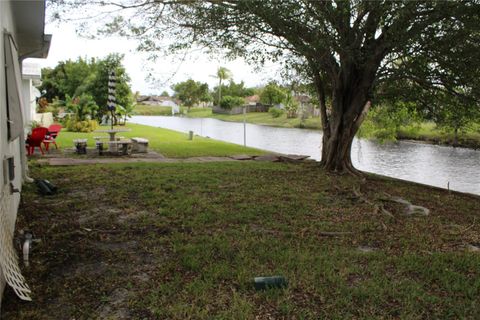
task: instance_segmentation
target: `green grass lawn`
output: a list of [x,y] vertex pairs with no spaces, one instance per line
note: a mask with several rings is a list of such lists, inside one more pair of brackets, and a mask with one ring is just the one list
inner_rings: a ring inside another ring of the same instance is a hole
[[[125,127],[117,127],[121,129],[126,128],[131,129],[131,131],[117,134],[117,136],[132,137],[142,137],[149,140],[149,148],[162,154],[167,157],[178,158],[182,158],[200,156],[228,156],[238,154],[243,154],[256,155],[267,153],[261,150],[241,146],[234,144],[197,136],[196,135],[192,141],[188,140],[188,134],[174,131],[166,129],[136,124],[129,124]],[[92,137],[101,136],[108,136],[108,133],[83,133],[69,132],[63,129],[57,139],[57,142],[60,147],[73,147],[73,140],[87,138],[89,147],[95,147],[95,141]],[[109,129],[109,127],[100,127],[99,130],[104,130]]]
[[[447,132],[441,128],[438,128],[433,122],[427,122],[414,126],[401,127],[396,134],[399,139],[407,139],[425,141],[441,144],[446,144],[448,145],[453,144],[454,136],[453,132]],[[459,134],[459,139],[458,143],[462,146],[476,148],[480,148],[480,126],[477,125],[475,128],[471,128]]]
[[[22,303],[8,288],[2,306],[2,319],[85,319],[455,319],[480,319],[480,253],[466,251],[465,245],[480,242],[480,200],[474,197],[394,180],[369,176],[366,181],[351,177],[327,174],[314,164],[296,164],[236,162],[235,163],[98,165],[67,167],[31,166],[32,175],[37,178],[47,178],[60,189],[57,195],[46,197],[37,196],[34,185],[26,184],[16,229],[30,230],[43,241],[34,244],[31,256],[31,266],[22,270],[33,291],[33,303]],[[385,192],[431,209],[430,216],[404,216],[402,207],[384,201],[393,218],[376,212],[373,205],[353,195],[355,185],[371,203],[381,203]],[[290,284],[286,290],[255,291],[252,284],[253,276],[284,275]],[[341,236],[326,236],[321,232],[352,232]],[[359,251],[359,245],[376,249],[371,252]]]
[[133,113],[133,115],[146,115],[165,116],[171,116],[171,107],[158,106],[154,106],[141,104],[137,104],[134,108]]
[[[384,140],[396,139],[401,140],[409,140],[424,141],[429,143],[445,145],[454,145],[454,134],[438,126],[432,122],[426,122],[414,123],[397,128],[393,127],[381,127],[368,119],[362,124],[362,125],[359,131],[359,137],[366,138]],[[475,125],[459,133],[458,138],[458,146],[478,149],[480,146],[480,125]]]

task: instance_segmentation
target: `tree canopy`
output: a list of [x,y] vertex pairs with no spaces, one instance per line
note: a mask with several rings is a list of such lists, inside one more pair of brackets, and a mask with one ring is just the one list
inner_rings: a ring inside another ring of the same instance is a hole
[[219,84],[216,91],[217,91],[217,95],[218,99],[215,101],[213,101],[217,103],[217,105],[220,105],[222,98],[222,81],[225,80],[230,79],[232,78],[232,74],[230,70],[225,67],[219,67],[216,72],[215,77],[218,78],[219,82]]
[[69,60],[60,62],[54,69],[46,68],[42,70],[42,83],[39,89],[43,92],[43,96],[50,102],[57,98],[64,101],[82,96],[82,101],[87,97],[91,97],[94,101],[99,110],[95,109],[95,116],[100,119],[107,111],[108,83],[109,72],[115,69],[116,77],[116,101],[118,105],[128,109],[131,108],[134,102],[132,93],[129,84],[130,79],[122,64],[123,55],[115,54],[111,54],[103,59],[94,59],[86,60],[80,57],[75,61]]
[[[448,94],[454,96],[465,95],[469,86],[478,78],[480,58],[480,35],[478,31],[480,4],[477,0],[453,1],[428,1],[352,0],[348,1],[332,0],[249,0],[169,1],[158,0],[145,2],[125,1],[121,3],[102,1],[105,5],[120,9],[105,26],[105,32],[137,37],[142,41],[140,49],[158,52],[167,39],[174,39],[169,49],[183,49],[195,45],[210,48],[213,53],[222,47],[227,56],[243,56],[250,60],[261,63],[267,59],[282,60],[314,83],[320,105],[323,131],[322,162],[327,170],[357,172],[353,167],[350,155],[353,138],[362,123],[375,96],[382,83],[394,81],[408,81],[423,90]],[[326,96],[331,96],[331,107],[326,105]]]
[[[242,81],[238,83],[232,80],[231,79],[227,86],[223,84],[221,86],[221,90],[222,96],[243,97],[254,95],[254,89],[246,87],[244,82]],[[216,87],[215,87],[213,91],[213,95],[215,98],[214,104],[218,105],[218,99],[220,87],[218,86]]]
[[174,91],[174,96],[180,100],[183,104],[189,108],[200,102],[207,102],[211,100],[209,93],[208,84],[189,79],[185,81],[175,84],[172,88]]
[[271,82],[270,83],[266,85],[263,89],[260,94],[260,101],[265,104],[270,105],[275,105],[284,102],[286,95],[283,89],[275,83]]

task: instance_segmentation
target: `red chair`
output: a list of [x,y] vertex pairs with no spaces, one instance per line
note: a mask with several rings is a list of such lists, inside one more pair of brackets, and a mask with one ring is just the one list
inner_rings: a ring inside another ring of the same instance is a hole
[[35,147],[39,147],[42,154],[43,156],[44,152],[43,149],[41,145],[43,143],[48,132],[48,129],[44,127],[39,127],[33,129],[31,134],[28,136],[26,146],[28,155],[30,155],[34,154],[35,148]]
[[56,149],[58,149],[58,147],[56,143],[56,139],[62,128],[63,127],[59,124],[53,124],[48,127],[48,132],[46,137],[44,141],[44,144],[47,152],[49,149],[49,144],[52,143],[55,145]]

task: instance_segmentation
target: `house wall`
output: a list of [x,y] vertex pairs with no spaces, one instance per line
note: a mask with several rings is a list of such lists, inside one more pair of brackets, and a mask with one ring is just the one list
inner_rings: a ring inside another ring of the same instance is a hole
[[[31,120],[33,120],[39,123],[44,127],[48,127],[47,128],[51,125],[54,124],[54,120],[53,115],[51,112],[47,112],[45,113],[41,113],[35,114],[34,118]],[[30,126],[30,122],[26,125]]]
[[35,120],[36,112],[36,99],[34,91],[33,83],[33,79],[22,79],[22,92],[24,104],[23,109],[24,122],[26,123],[26,131],[27,131],[32,121]]
[[[22,179],[21,153],[20,150],[20,140],[8,141],[7,132],[7,101],[5,71],[5,60],[3,31],[15,33],[10,2],[6,1],[0,1],[0,32],[1,36],[0,47],[0,210],[1,220],[6,221],[6,227],[9,232],[14,233],[15,222],[20,198],[20,193],[15,193],[11,194],[8,178],[4,172],[4,160],[11,157],[14,157],[15,173],[15,178],[12,182],[15,188],[21,189]],[[0,307],[1,304],[5,283],[3,274],[0,267]],[[16,75],[20,78],[20,74]]]
[[172,101],[164,101],[146,100],[148,101],[144,101],[140,102],[141,104],[153,106],[171,107],[178,107],[176,103]]
[[163,101],[160,104],[161,106],[165,106],[174,108],[178,107],[176,103],[172,101]]

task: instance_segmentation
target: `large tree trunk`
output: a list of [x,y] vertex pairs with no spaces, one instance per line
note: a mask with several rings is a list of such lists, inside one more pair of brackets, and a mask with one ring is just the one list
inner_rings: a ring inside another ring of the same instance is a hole
[[353,140],[370,107],[370,101],[358,101],[348,106],[342,106],[349,111],[336,117],[332,117],[328,123],[328,128],[324,129],[322,143],[322,157],[321,162],[325,169],[336,172],[346,172],[354,174],[359,174],[358,170],[355,169],[351,160],[351,148]]
[[351,159],[351,148],[353,140],[368,111],[370,106],[369,95],[371,84],[365,83],[364,78],[352,78],[337,79],[336,85],[333,89],[331,110],[328,110],[325,102],[325,93],[324,80],[319,76],[315,78],[315,82],[320,103],[321,117],[323,131],[321,163],[326,170],[343,173],[344,172],[351,173],[357,175],[361,173],[354,168]]
[[347,171],[348,172],[356,172],[351,161],[351,146],[353,141],[354,135],[351,134],[350,130],[344,130],[341,132],[337,132],[329,136],[330,135],[323,134],[322,145],[322,157],[321,162],[324,167],[330,171],[341,172]]

